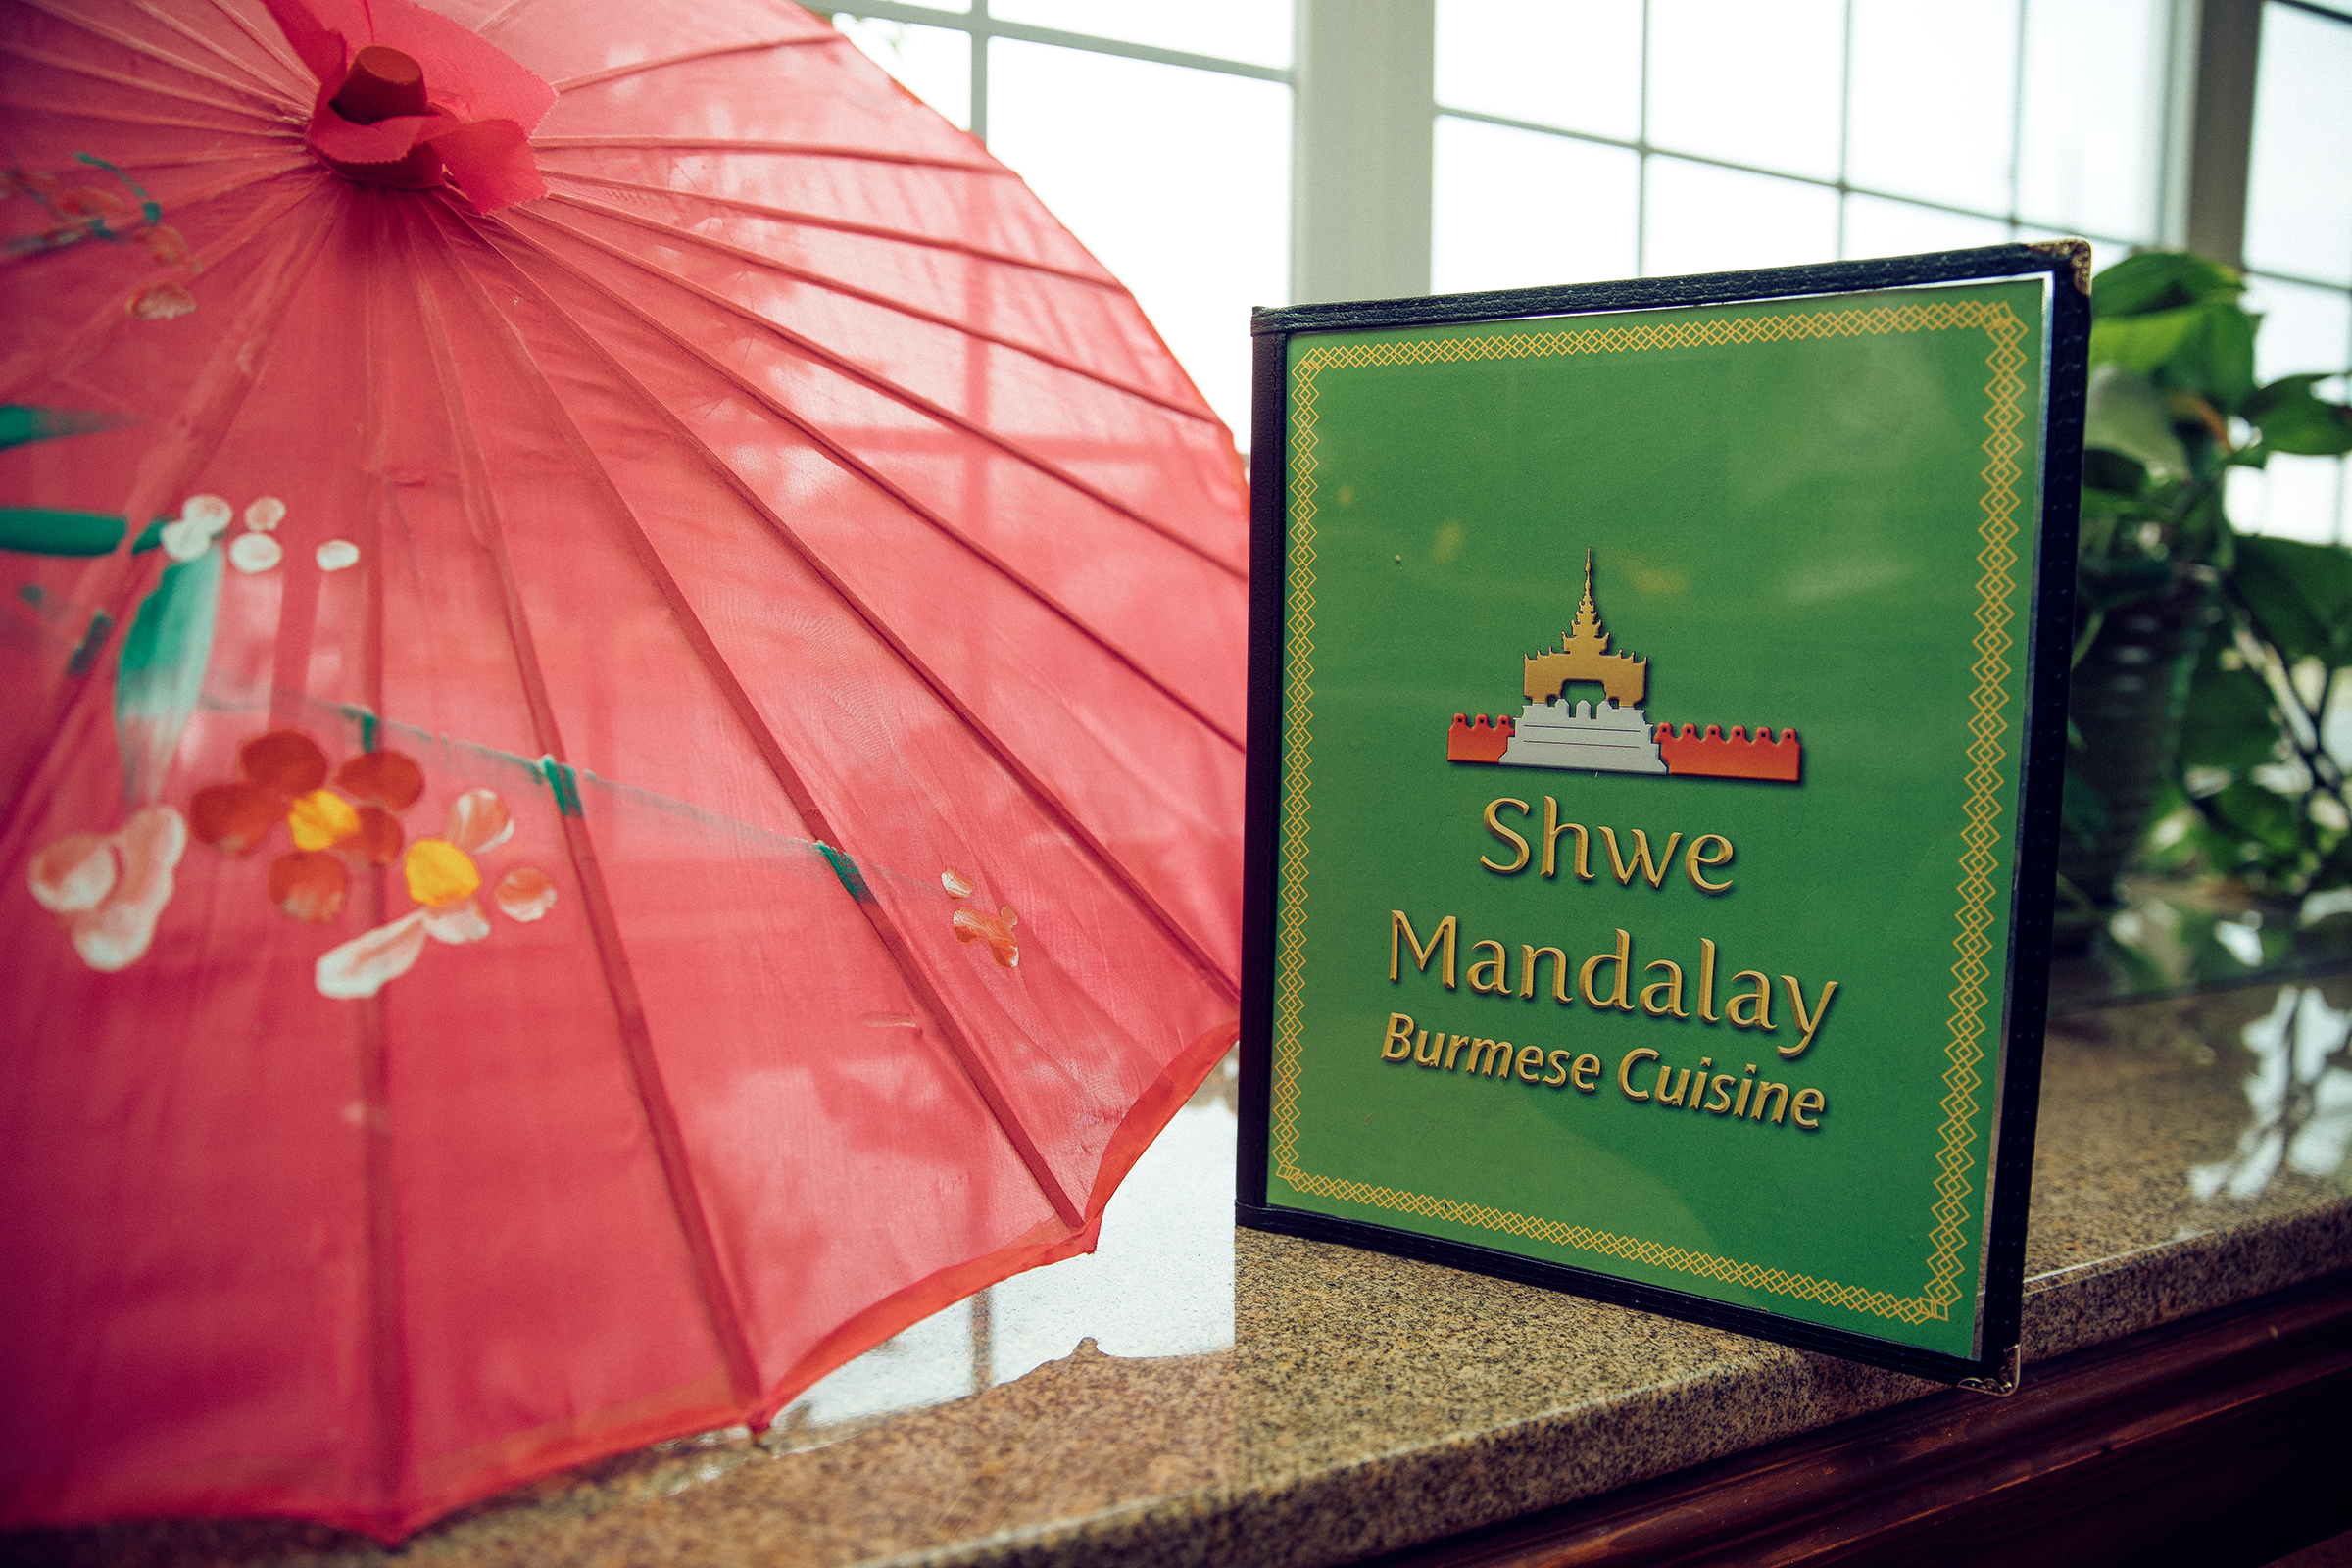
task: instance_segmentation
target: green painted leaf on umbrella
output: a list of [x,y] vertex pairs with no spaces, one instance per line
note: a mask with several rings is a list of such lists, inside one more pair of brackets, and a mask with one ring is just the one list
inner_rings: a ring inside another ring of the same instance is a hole
[[195,560],[172,564],[143,603],[122,645],[116,692],[115,714],[127,802],[135,808],[155,800],[202,688],[213,640],[223,561],[222,551],[213,547]]
[[[125,525],[122,516],[40,508],[0,508],[0,550],[51,556],[91,557],[109,554],[119,545]],[[133,544],[134,553],[159,547],[163,518],[147,527]]]
[[0,448],[114,428],[130,421],[119,416],[89,411],[42,408],[35,405],[0,405]]

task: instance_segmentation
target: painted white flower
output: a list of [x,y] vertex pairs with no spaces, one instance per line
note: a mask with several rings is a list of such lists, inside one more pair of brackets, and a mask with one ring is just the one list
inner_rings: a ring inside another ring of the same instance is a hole
[[283,556],[283,549],[269,532],[249,531],[233,541],[228,548],[229,562],[240,571],[250,574],[267,570],[278,564]]
[[120,971],[145,954],[152,941],[159,917],[174,891],[175,871],[189,838],[181,813],[168,806],[154,806],[134,813],[114,834],[74,833],[46,845],[32,858],[28,879],[32,896],[64,924],[77,953],[91,968],[104,972]]
[[[484,880],[475,858],[504,845],[515,827],[504,802],[494,791],[478,787],[462,793],[449,805],[442,836],[409,843],[403,866],[407,887],[416,908],[324,954],[316,961],[315,980],[320,994],[336,1000],[373,997],[385,983],[408,972],[424,953],[427,939],[460,946],[487,939],[493,931],[475,897]],[[512,919],[525,924],[542,918],[557,903],[553,879],[534,866],[517,866],[508,871],[490,894],[493,903]]]
[[201,494],[187,498],[178,517],[163,526],[160,537],[164,549],[176,562],[192,561],[202,556],[217,536],[227,528],[234,515],[228,503],[218,495]]

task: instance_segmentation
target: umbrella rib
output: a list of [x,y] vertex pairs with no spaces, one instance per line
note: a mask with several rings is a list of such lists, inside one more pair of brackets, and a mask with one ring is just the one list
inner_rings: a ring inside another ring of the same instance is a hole
[[[289,121],[282,108],[267,112],[244,105],[228,103],[191,90],[110,71],[16,43],[0,43],[0,54],[11,55],[67,74],[136,90],[143,95],[191,103],[226,114],[276,123]],[[256,90],[221,83],[248,98],[264,98]],[[171,62],[176,69],[189,70],[175,61]],[[189,71],[200,76],[206,74]]]
[[577,182],[675,198],[683,198],[744,212],[778,222],[850,233],[928,248],[947,250],[991,263],[1063,278],[1109,292],[1126,293],[1114,279],[977,246],[958,239],[932,236],[851,220],[774,207],[734,198],[556,169],[542,169],[542,174]]
[[839,34],[828,36],[800,36],[760,39],[713,45],[669,56],[608,68],[550,84],[559,95],[590,86],[597,85],[660,69],[731,54],[756,52],[784,47],[822,45],[848,41]]
[[[561,428],[584,473],[590,475],[615,517],[622,519],[624,541],[664,600],[707,676],[712,680],[821,851],[842,839],[752,697],[719,651],[715,641],[589,444],[535,372],[543,413]],[[954,1055],[1040,1189],[1064,1223],[1077,1230],[1085,1217],[1054,1171],[989,1065],[921,968],[902,928],[877,899],[852,896],[915,1002],[929,1013]],[[487,317],[508,327],[501,340],[518,370],[535,368],[476,278],[460,270]],[[585,342],[577,320],[559,311]]]
[[506,223],[506,230],[549,263],[564,270],[658,332],[804,435],[842,467],[869,483],[1017,586],[1176,706],[1238,751],[1246,743],[1095,630],[1034,582],[900,488],[805,418],[621,294]]
[[[37,385],[62,373],[63,367],[75,363],[76,353],[114,329],[122,328],[130,319],[118,301],[110,299],[78,327],[61,341],[37,367],[28,368],[15,386]],[[207,270],[267,231],[275,220],[304,198],[305,192],[294,191],[276,203],[259,209],[235,229],[194,254],[194,260]]]
[[[664,1083],[611,899],[584,818],[559,807],[559,817],[638,1101],[663,1178],[670,1206],[693,1265],[697,1289],[738,1404],[753,1404],[760,1395],[756,1362],[698,1191],[673,1104]],[[452,365],[450,328],[433,292],[413,270],[421,334],[429,349],[459,461],[460,502],[496,565],[507,632],[539,746],[561,765],[565,754],[496,501],[487,483],[488,461]],[[414,268],[420,248],[404,220],[400,243]],[[445,255],[442,263],[466,282],[465,270]]]
[[532,0],[508,0],[477,25],[475,31],[485,36],[493,29],[504,26],[528,6]]
[[[167,218],[181,215],[247,188],[264,184],[287,174],[299,173],[315,164],[305,153],[269,168],[235,172],[193,190],[178,198],[172,207],[165,210]],[[220,246],[231,236],[224,236],[192,256],[199,271],[214,265],[226,253]],[[231,235],[242,234],[241,224]],[[124,169],[148,166],[122,165]]]
[[[193,416],[174,421],[162,443],[150,450],[132,477],[124,514],[135,517],[160,511],[167,497],[179,494],[217,449],[258,373],[267,346],[304,276],[322,248],[334,215],[333,204],[321,204],[318,219],[289,242],[276,274],[264,283],[194,380],[192,395],[199,400]],[[57,741],[81,706],[109,685],[85,674],[60,681],[35,736],[0,803],[0,858],[13,859],[13,845],[34,816],[24,808],[33,798],[45,761],[62,755]],[[127,625],[138,585],[152,568],[160,576],[160,565],[132,552],[137,530],[127,529],[106,565],[112,570],[91,596],[114,626]],[[122,320],[119,308],[106,313]]]
[[[61,103],[11,96],[0,99],[0,107],[19,109],[32,113],[110,123],[198,131],[215,135],[233,134],[221,125],[196,121],[97,110],[85,104]],[[249,133],[259,136],[276,135],[290,141],[300,139],[300,123],[289,119],[280,119],[274,122],[288,127],[282,132],[258,131]]]
[[[371,1391],[376,1406],[376,1434],[385,1497],[397,1496],[411,1439],[410,1363],[404,1321],[403,1259],[392,1167],[391,1092],[384,999],[379,992],[359,1000],[358,1020],[364,1105],[381,1112],[366,1118],[363,1165],[370,1276]],[[394,288],[381,236],[395,217],[378,204],[359,209],[366,224],[360,349],[364,418],[374,440],[367,462],[374,471],[382,470],[384,354],[388,339],[385,301]],[[360,643],[365,655],[361,688],[372,712],[382,711],[384,548],[383,506],[380,488],[372,487],[362,527],[368,554],[367,612]],[[379,866],[368,885],[373,904],[371,929],[389,917],[385,868]],[[317,589],[312,587],[301,622],[304,672],[317,617]],[[276,728],[281,694],[272,686],[272,728]],[[281,598],[281,632],[292,608]]]
[[[1082,846],[1220,990],[1238,996],[1235,982],[1181,922],[1175,919],[1076,814],[890,626],[884,617],[850,587],[773,509],[691,428],[526,272],[502,254],[514,278],[539,298],[543,306],[571,324],[576,336],[609,367],[616,381],[632,388],[640,400],[770,527],[777,539],[839,597],[866,626],[980,741],[1050,817]],[[786,410],[766,404],[845,471],[859,477],[948,536],[980,553],[907,496]],[[665,333],[710,366],[700,351]],[[1135,668],[1123,656],[1104,645],[1106,653]]]
[[[246,150],[174,153],[148,157],[132,157],[115,161],[115,168],[128,172],[196,167],[241,162],[253,162],[272,158],[287,159],[291,150],[281,145],[266,144]],[[305,149],[270,172],[274,173],[287,172],[317,163],[317,158]]]
[[1246,580],[1247,570],[1221,560],[1194,540],[980,424],[716,292],[663,270],[615,246],[533,211],[528,217],[598,250],[634,269],[684,289],[726,313],[778,338],[844,376],[1004,455],[1108,510],[1163,537],[1237,579]]
[[619,208],[553,192],[551,200],[591,211],[663,235],[674,241],[689,243],[753,263],[808,284],[1000,346],[1194,421],[1222,426],[1213,414],[1131,384],[1050,352],[844,281],[693,230],[675,228]]
[[[281,98],[298,105],[303,97],[300,87],[293,82],[277,80],[222,48],[218,40],[203,33],[149,0],[128,0],[135,10],[178,33],[210,54],[242,72]],[[282,57],[271,55],[279,64],[285,63]],[[250,36],[252,29],[246,26],[243,30]]]
[[757,154],[793,157],[824,157],[936,168],[997,177],[1015,177],[1009,170],[995,163],[981,164],[921,154],[829,144],[697,136],[691,137],[638,136],[534,136],[529,143],[535,151],[558,150],[602,150],[720,151],[736,154]]
[[303,95],[299,85],[305,78],[316,80],[309,67],[292,51],[281,30],[273,26],[265,31],[238,8],[225,4],[223,0],[214,0],[216,10],[226,17],[266,54],[292,73],[292,81],[296,84],[289,96],[299,105]]
[[[173,53],[138,40],[123,32],[68,10],[50,0],[17,0],[23,5],[67,24],[113,43],[132,54],[160,62],[247,97],[270,98],[273,94],[241,84],[220,74]],[[147,90],[161,90],[153,82],[135,78],[118,78]],[[196,37],[183,24],[169,23],[184,36]],[[292,97],[281,90],[274,95],[280,99]],[[148,12],[148,8],[132,0],[137,9]]]

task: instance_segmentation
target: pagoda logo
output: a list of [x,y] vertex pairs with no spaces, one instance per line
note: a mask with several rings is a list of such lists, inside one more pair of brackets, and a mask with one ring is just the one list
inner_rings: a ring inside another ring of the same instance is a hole
[[[1562,634],[1559,648],[1524,658],[1523,708],[1519,717],[1454,714],[1447,747],[1448,761],[1510,766],[1741,779],[1797,784],[1801,779],[1802,750],[1794,729],[1784,728],[1774,740],[1769,725],[1732,727],[1727,737],[1720,726],[1684,724],[1678,736],[1672,723],[1650,724],[1642,706],[1647,688],[1650,662],[1609,650],[1611,638],[1601,623],[1592,588],[1592,555],[1588,549],[1584,596],[1571,630]],[[1599,686],[1599,697],[1570,699],[1570,687]]]

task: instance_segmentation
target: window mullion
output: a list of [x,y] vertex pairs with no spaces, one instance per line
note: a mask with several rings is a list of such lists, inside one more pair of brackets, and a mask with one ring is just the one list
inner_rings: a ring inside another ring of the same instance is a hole
[[1430,290],[1435,94],[1435,0],[1298,0],[1294,82],[1292,293],[1296,302],[1423,295]]

